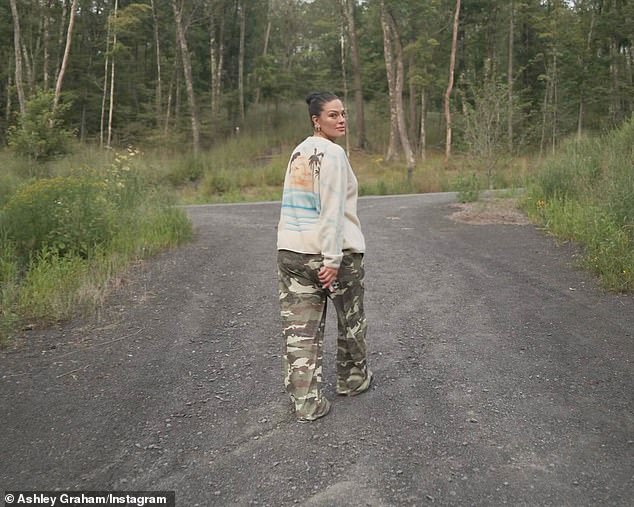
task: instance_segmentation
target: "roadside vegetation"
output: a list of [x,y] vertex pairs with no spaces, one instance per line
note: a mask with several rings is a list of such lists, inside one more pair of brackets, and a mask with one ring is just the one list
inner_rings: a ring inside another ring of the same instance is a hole
[[561,239],[577,241],[584,248],[583,265],[598,275],[606,288],[616,291],[634,291],[634,117],[619,129],[601,136],[579,140],[571,140],[553,155],[544,160],[528,189],[523,206],[532,218],[542,224],[552,233]]
[[164,248],[180,244],[191,237],[191,225],[183,211],[172,206],[174,199],[165,190],[148,183],[146,176],[137,166],[138,152],[130,149],[108,156],[93,154],[95,165],[62,166],[67,164],[37,165],[37,175],[23,176],[20,171],[31,164],[23,165],[4,152],[0,162],[14,169],[3,173],[0,219],[0,344],[5,343],[18,329],[54,323],[79,314],[89,314],[99,308],[109,290],[112,280],[132,262],[149,256]]

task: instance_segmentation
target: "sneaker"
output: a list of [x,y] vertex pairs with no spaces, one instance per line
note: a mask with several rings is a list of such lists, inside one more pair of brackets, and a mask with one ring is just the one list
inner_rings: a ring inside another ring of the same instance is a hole
[[297,417],[297,422],[304,423],[311,422],[327,415],[330,411],[331,405],[328,399],[322,398],[323,402],[317,411],[313,414],[305,416]]
[[355,396],[361,394],[369,389],[371,385],[373,378],[373,374],[371,370],[367,370],[367,374],[365,379],[357,388],[353,389],[349,389],[343,388],[338,385],[337,388],[337,394],[347,396]]

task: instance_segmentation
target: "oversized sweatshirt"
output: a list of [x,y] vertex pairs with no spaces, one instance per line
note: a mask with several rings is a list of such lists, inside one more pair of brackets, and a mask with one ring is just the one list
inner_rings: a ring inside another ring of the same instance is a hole
[[358,184],[344,150],[335,143],[318,136],[309,136],[293,150],[286,172],[278,231],[277,246],[278,250],[288,250],[300,253],[324,255],[324,266],[336,268],[340,265],[344,250],[361,253],[365,252],[365,242],[357,214]]

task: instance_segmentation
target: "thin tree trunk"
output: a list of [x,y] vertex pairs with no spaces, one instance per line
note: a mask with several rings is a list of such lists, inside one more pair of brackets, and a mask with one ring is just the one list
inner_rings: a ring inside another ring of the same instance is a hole
[[[341,27],[340,40],[340,47],[341,61],[342,75],[344,95],[344,104],[347,104],[348,98],[348,90],[347,79],[346,64],[345,53],[346,55],[344,28],[343,23]],[[346,134],[345,138],[346,148],[346,153],[350,156],[350,136]]]
[[404,72],[404,59],[402,46],[395,21],[389,13],[388,19],[393,35],[393,42],[395,43],[396,55],[396,78],[395,85],[396,105],[398,129],[400,138],[400,142],[403,149],[406,160],[408,181],[411,181],[415,160],[409,139],[405,117],[405,112],[403,102]]
[[360,54],[358,36],[355,23],[354,12],[355,2],[352,0],[343,0],[344,4],[344,11],[348,28],[348,34],[350,42],[351,50],[352,82],[354,92],[355,112],[356,138],[356,147],[359,149],[367,149],[367,139],[365,131],[364,106]]
[[107,25],[107,31],[105,55],[104,70],[103,86],[100,121],[100,147],[103,148],[104,142],[105,118],[106,103],[108,91],[108,75],[110,51],[111,20],[108,18]]
[[24,92],[23,83],[22,50],[21,35],[19,17],[16,2],[16,0],[10,0],[10,5],[13,19],[14,35],[15,74],[15,83],[18,96],[19,106],[21,115],[24,115],[26,111],[26,100]]
[[174,13],[177,35],[179,43],[187,94],[190,111],[192,133],[193,149],[194,155],[199,154],[200,144],[200,134],[199,123],[193,85],[191,62],[189,51],[182,20],[182,3],[180,9],[175,0],[171,1]]
[[211,85],[211,104],[212,116],[216,118],[219,113],[220,109],[221,83],[224,58],[223,60],[224,46],[223,42],[224,36],[224,17],[221,17],[219,31],[219,40],[215,40],[215,31],[214,20],[213,15],[210,20],[210,53]]
[[513,140],[513,126],[514,116],[513,112],[514,108],[513,101],[513,63],[514,41],[514,1],[510,0],[509,32],[508,47],[507,89],[508,95],[507,130],[508,150],[510,154],[512,154],[514,145]]
[[457,44],[457,37],[458,31],[461,0],[456,0],[456,6],[454,15],[452,35],[452,41],[449,70],[449,82],[444,97],[444,111],[446,126],[445,163],[447,163],[451,155],[452,135],[452,128],[450,106],[450,98],[453,87]]
[[155,48],[156,60],[157,81],[156,82],[156,95],[155,99],[156,105],[156,123],[158,128],[161,122],[162,100],[162,82],[161,61],[158,17],[154,0],[151,0],[151,5],[154,29]]
[[56,84],[53,106],[54,111],[57,107],[60,99],[63,82],[65,73],[68,63],[72,41],[75,19],[77,8],[78,0],[73,0],[71,8],[69,23],[67,31],[66,44],[63,58]]
[[109,109],[108,124],[107,147],[110,148],[112,140],[112,126],[114,106],[114,95],[115,73],[115,65],[116,61],[115,57],[117,41],[117,26],[118,4],[118,0],[115,0],[114,11],[114,16],[112,21],[113,25],[113,42],[112,46],[113,50],[111,66],[110,85],[110,96]]
[[30,54],[25,45],[23,44],[22,50],[23,56],[24,69],[26,77],[26,82],[28,87],[28,91],[27,95],[31,96],[35,90],[35,81],[33,69],[31,62]]
[[[408,83],[408,96],[409,114],[408,112],[410,129],[408,134],[410,139],[412,139],[412,148],[414,152],[416,148],[417,130],[417,94],[416,87],[413,80],[409,78]],[[408,59],[408,70],[410,77],[413,73],[413,69],[415,60],[414,55],[410,55]]]
[[543,153],[545,144],[546,128],[547,121],[548,115],[548,108],[550,107],[551,99],[552,78],[550,66],[546,72],[547,79],[546,83],[546,87],[544,93],[544,98],[542,108],[542,120],[540,142],[539,159],[541,160]]
[[[583,131],[583,123],[585,111],[585,91],[583,83],[579,89],[579,103],[577,129],[577,138],[580,139]],[[591,46],[595,21],[595,12],[593,9],[591,13],[590,25],[586,42],[586,51],[584,55],[584,75],[588,75],[588,66],[587,61],[590,57],[591,51]]]
[[49,79],[50,55],[49,51],[50,47],[50,12],[52,0],[48,0],[45,5],[43,4],[44,13],[43,22],[43,85],[43,89],[46,91],[49,87]]
[[245,117],[245,107],[244,84],[244,72],[245,50],[246,15],[244,2],[240,1],[238,3],[240,26],[240,39],[239,50],[238,73],[238,83],[239,105],[240,120],[244,123]]
[[555,154],[557,135],[558,113],[558,78],[557,55],[555,51],[553,58],[553,78],[552,95],[553,99],[552,103],[553,107],[552,132],[552,138],[551,143],[552,153]]
[[[265,58],[268,53],[268,48],[270,36],[272,25],[272,14],[271,12],[272,8],[272,4],[271,0],[269,0],[268,5],[267,23],[267,27],[265,33],[264,45],[262,54]],[[255,94],[254,102],[257,106],[259,104],[261,92],[260,81],[258,78],[258,85],[256,89]]]
[[62,53],[61,49],[63,45],[64,37],[64,29],[66,24],[67,8],[67,0],[61,0],[62,8],[60,23],[59,27],[58,36],[57,48],[58,48],[56,61],[55,64],[56,73],[55,78],[56,83],[58,79],[58,74],[61,68]]
[[392,37],[383,0],[380,5],[381,9],[381,23],[383,32],[384,52],[390,104],[390,127],[389,142],[385,159],[386,161],[390,161],[396,158],[397,154],[398,132],[398,116],[396,102],[396,83],[394,59],[392,45]]
[[427,111],[426,96],[426,90],[423,88],[421,91],[421,110],[420,133],[420,143],[419,141],[420,149],[420,156],[422,161],[426,161],[426,115]]
[[[7,126],[11,124],[12,106],[12,95],[11,91],[12,83],[12,78],[10,70],[9,71],[7,78],[6,96],[5,119],[5,125]],[[11,66],[11,62],[9,62],[9,66]]]

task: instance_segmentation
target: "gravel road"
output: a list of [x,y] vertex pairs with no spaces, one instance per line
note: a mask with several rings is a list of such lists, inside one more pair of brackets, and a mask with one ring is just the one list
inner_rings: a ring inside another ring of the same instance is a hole
[[337,398],[334,393],[335,320],[330,311],[324,360],[325,392],[334,403],[330,416],[310,424],[296,424],[282,384],[275,264],[275,235],[279,203],[188,207],[196,232],[195,242],[136,266],[120,283],[98,319],[74,321],[53,329],[28,331],[13,347],[0,351],[0,483],[5,490],[176,490],[177,506],[378,506],[441,505],[630,506],[634,495],[634,297],[604,292],[589,274],[576,268],[576,250],[529,225],[475,225],[450,220],[452,193],[360,199],[359,211],[369,247],[366,259],[370,362],[376,377],[372,390],[356,398]]

